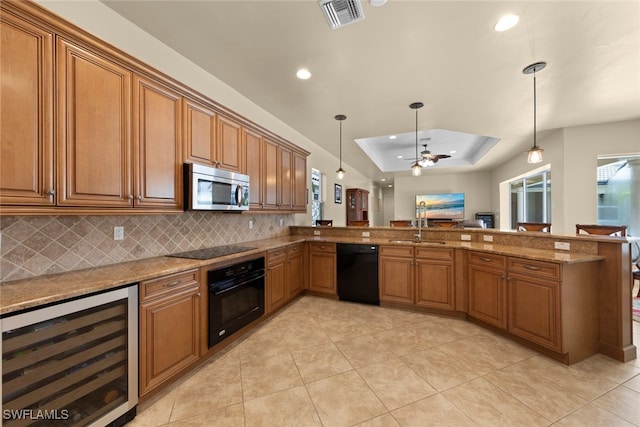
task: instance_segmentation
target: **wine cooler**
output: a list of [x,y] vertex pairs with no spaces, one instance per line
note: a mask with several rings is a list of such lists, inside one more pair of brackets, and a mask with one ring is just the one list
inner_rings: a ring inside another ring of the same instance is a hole
[[138,308],[137,285],[132,285],[114,290],[52,305],[0,319],[2,338],[0,346],[2,357],[2,425],[7,427],[20,426],[120,426],[134,417],[138,398]]

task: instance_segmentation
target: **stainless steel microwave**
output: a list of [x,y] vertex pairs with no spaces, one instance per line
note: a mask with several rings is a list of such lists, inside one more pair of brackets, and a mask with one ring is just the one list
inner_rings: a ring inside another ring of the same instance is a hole
[[208,210],[241,211],[249,209],[249,176],[197,164],[185,163],[184,168],[185,196],[186,208],[192,210]]

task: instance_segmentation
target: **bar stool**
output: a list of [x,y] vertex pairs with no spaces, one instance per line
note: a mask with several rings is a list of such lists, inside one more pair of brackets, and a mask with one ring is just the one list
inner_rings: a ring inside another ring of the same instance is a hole
[[531,231],[546,232],[551,233],[551,223],[546,223],[524,222],[518,222],[516,228],[517,231]]
[[412,223],[411,220],[391,220],[390,222],[390,226],[393,227],[412,227]]
[[587,234],[603,235],[618,236],[622,237],[626,236],[626,232],[627,226],[623,225],[592,225],[576,224],[576,234],[581,234],[582,230]]

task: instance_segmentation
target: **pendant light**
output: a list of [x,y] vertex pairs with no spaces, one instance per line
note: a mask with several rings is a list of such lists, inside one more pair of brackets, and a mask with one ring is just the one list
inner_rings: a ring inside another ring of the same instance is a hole
[[533,116],[534,120],[533,123],[534,127],[533,138],[534,143],[532,147],[527,151],[527,159],[528,163],[538,163],[542,162],[543,158],[542,154],[544,150],[541,147],[537,146],[536,139],[536,72],[543,70],[547,66],[546,62],[538,62],[528,66],[523,69],[523,74],[533,74],[533,81],[534,95],[533,99],[534,101]]
[[336,115],[334,118],[340,122],[339,129],[340,127],[340,166],[338,170],[336,172],[338,181],[343,179],[345,174],[345,170],[342,167],[342,121],[346,120],[347,117],[344,115]]
[[418,109],[423,108],[424,104],[420,102],[417,102],[410,104],[410,108],[415,110],[415,116],[416,114],[415,123],[415,155],[416,161],[411,167],[413,176],[420,176],[421,174],[422,167],[419,162],[418,153]]

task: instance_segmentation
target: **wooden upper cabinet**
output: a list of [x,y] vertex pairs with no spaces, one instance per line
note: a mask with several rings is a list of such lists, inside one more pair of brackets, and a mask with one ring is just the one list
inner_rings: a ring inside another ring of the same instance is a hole
[[56,58],[57,74],[58,171],[57,176],[58,197],[57,204],[63,206],[112,207],[131,207],[132,170],[131,145],[131,72],[121,66],[58,37]]
[[286,147],[280,146],[279,149],[280,156],[279,179],[278,189],[280,194],[279,201],[279,209],[286,210],[292,210],[293,200],[292,185],[293,181],[292,176],[292,150]]
[[292,188],[293,195],[293,211],[306,211],[307,201],[306,187],[307,183],[306,176],[307,176],[306,155],[293,151],[293,190]]
[[264,164],[264,175],[265,179],[263,193],[263,209],[278,209],[280,201],[278,191],[279,181],[278,177],[279,173],[279,144],[264,137]]
[[217,112],[199,102],[189,99],[185,99],[183,104],[184,124],[184,161],[214,166],[216,161],[216,156]]
[[263,139],[261,135],[251,130],[244,128],[243,135],[246,152],[246,168],[245,172],[250,178],[250,197],[249,201],[250,210],[257,210],[262,209],[263,205],[264,168],[263,154],[264,150],[263,143]]
[[222,115],[218,117],[217,156],[216,167],[233,172],[243,172],[245,168],[243,160],[244,150],[243,146],[242,129],[241,125]]
[[182,208],[182,158],[181,151],[182,143],[181,120],[182,116],[181,95],[172,89],[153,81],[135,76],[134,107],[135,187],[134,189],[135,207]]
[[0,15],[0,69],[0,114],[3,124],[0,128],[0,203],[19,205],[53,205],[55,201],[53,195],[54,187],[53,116],[53,35],[4,11]]

